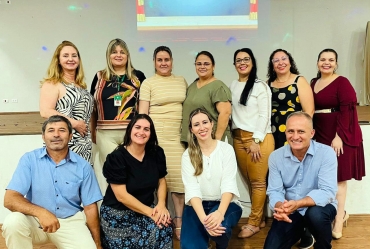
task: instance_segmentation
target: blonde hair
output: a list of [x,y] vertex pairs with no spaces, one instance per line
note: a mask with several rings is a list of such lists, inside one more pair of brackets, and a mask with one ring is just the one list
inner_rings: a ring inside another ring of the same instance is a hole
[[54,84],[56,84],[60,82],[63,82],[67,84],[70,84],[70,82],[66,82],[63,78],[64,74],[62,66],[60,65],[60,61],[59,59],[61,51],[64,47],[69,46],[73,47],[77,52],[77,53],[79,60],[79,65],[76,70],[75,81],[74,83],[84,89],[88,88],[87,87],[86,83],[84,81],[84,72],[82,62],[82,58],[81,60],[80,54],[77,48],[72,42],[68,41],[64,41],[60,44],[59,44],[55,51],[50,64],[47,71],[47,76],[41,81],[41,85],[46,82],[48,81]]
[[194,176],[198,176],[202,174],[203,170],[203,163],[202,152],[196,137],[191,131],[192,127],[192,118],[196,115],[200,113],[205,114],[208,118],[211,123],[213,122],[211,118],[209,113],[205,110],[201,108],[197,108],[190,113],[189,118],[189,125],[188,130],[189,128],[188,137],[188,151],[190,158],[192,164],[195,169],[195,171]]
[[108,81],[111,79],[112,75],[118,75],[115,71],[112,64],[110,57],[110,56],[113,52],[114,49],[118,46],[120,46],[124,51],[127,56],[126,71],[126,75],[128,79],[132,79],[132,77],[136,77],[135,73],[134,72],[135,69],[132,64],[129,50],[126,43],[122,40],[118,38],[116,38],[109,42],[106,52],[106,60],[107,64],[106,68],[102,71],[102,78]]

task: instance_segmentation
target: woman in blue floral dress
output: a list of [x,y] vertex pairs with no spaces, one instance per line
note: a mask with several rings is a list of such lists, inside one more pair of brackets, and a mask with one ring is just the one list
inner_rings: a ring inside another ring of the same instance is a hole
[[[112,153],[108,155],[103,167],[103,174],[109,184],[100,210],[101,222],[101,233],[102,245],[104,249],[141,249],[145,248],[150,249],[172,249],[172,229],[170,225],[171,221],[170,215],[165,204],[167,190],[165,177],[167,173],[165,155],[163,149],[159,147],[157,137],[152,120],[147,114],[138,114],[129,122],[124,139],[123,144],[119,145]],[[154,205],[154,192],[156,192],[158,203]]]

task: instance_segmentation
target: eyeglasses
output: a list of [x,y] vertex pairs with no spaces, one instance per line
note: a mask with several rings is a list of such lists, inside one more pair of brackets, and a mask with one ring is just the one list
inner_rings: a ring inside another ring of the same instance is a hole
[[281,61],[282,62],[286,62],[288,58],[289,57],[284,56],[284,57],[279,58],[281,59],[277,58],[271,60],[273,64],[276,64],[280,62]]
[[203,65],[201,62],[198,62],[194,64],[198,67],[202,67],[201,66],[207,67],[211,65],[212,64],[208,62],[204,62]]
[[235,60],[235,64],[241,64],[243,62],[244,63],[248,63],[252,60],[251,59],[250,57],[246,57],[242,59],[239,59]]

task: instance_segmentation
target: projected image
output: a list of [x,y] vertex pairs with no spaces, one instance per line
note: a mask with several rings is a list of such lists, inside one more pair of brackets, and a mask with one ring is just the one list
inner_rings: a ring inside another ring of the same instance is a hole
[[258,26],[258,0],[170,0],[136,0],[137,16],[137,26],[138,30],[183,30],[206,29],[256,29]]

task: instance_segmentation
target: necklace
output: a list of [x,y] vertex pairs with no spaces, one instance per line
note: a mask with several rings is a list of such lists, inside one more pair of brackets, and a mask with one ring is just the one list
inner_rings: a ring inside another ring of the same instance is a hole
[[280,81],[279,77],[277,77],[276,82],[279,83],[284,83],[290,78],[291,74],[290,72],[289,75],[286,80],[282,81]]
[[74,85],[75,84],[75,80],[68,80],[64,77],[62,78],[64,82],[65,83]]

